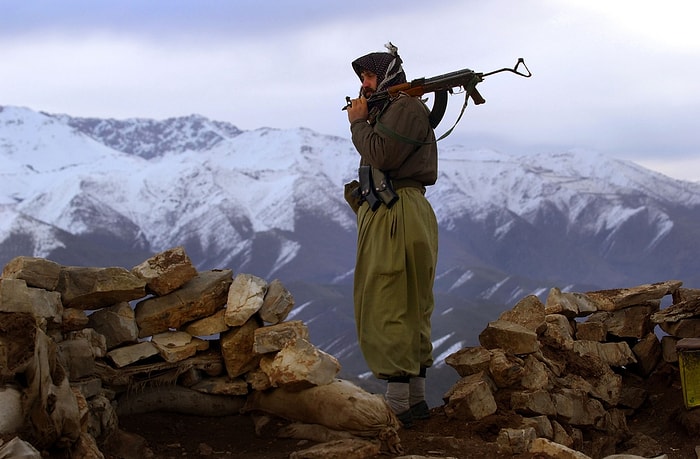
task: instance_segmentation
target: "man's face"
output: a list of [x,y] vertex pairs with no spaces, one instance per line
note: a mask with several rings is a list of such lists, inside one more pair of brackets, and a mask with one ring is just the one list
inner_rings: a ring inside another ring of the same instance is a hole
[[368,98],[376,91],[377,87],[377,75],[370,71],[365,70],[361,72],[360,77],[362,82],[361,91],[362,95],[366,98]]

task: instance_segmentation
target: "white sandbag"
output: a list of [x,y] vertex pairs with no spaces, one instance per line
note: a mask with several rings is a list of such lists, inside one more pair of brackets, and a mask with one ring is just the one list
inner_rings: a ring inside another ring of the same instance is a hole
[[0,459],[42,459],[40,452],[29,443],[17,437],[13,437],[15,438],[0,446]]
[[249,395],[242,412],[261,411],[293,421],[312,424],[319,424],[333,430],[347,432],[360,437],[378,438],[389,451],[395,452],[401,450],[398,432],[400,423],[382,396],[369,393],[352,383],[344,380],[336,379],[330,384],[313,387],[299,391],[290,391],[280,388],[267,391],[256,391]]
[[19,390],[10,386],[5,387],[0,387],[0,434],[9,434],[18,432],[22,425],[24,418],[21,399],[22,395]]
[[326,459],[330,458],[359,459],[374,457],[380,454],[379,446],[373,442],[355,439],[346,439],[344,440],[338,440],[319,444],[303,450],[292,452],[289,457],[291,459]]
[[55,342],[40,329],[36,329],[35,357],[27,367],[26,375],[28,386],[25,392],[24,409],[30,422],[29,438],[34,446],[42,449],[54,446],[61,448],[68,448],[77,440],[81,433],[80,412],[77,400],[72,390],[65,370],[59,360]]

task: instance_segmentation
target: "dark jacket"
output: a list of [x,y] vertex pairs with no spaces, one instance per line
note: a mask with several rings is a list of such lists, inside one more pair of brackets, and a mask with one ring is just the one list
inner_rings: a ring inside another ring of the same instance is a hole
[[352,140],[361,157],[360,165],[370,165],[387,173],[392,180],[410,179],[415,180],[426,186],[434,184],[437,178],[437,148],[434,132],[429,123],[429,110],[419,98],[402,94],[393,100],[373,124],[363,120],[357,120],[351,124]]

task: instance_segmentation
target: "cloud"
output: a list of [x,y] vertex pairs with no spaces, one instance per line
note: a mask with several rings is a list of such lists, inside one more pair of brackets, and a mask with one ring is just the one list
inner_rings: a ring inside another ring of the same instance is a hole
[[[380,2],[369,7],[353,3],[312,0],[265,2],[246,0],[225,3],[219,0],[83,1],[42,2],[27,0],[6,5],[0,20],[0,53],[4,58],[0,81],[0,103],[80,116],[166,118],[194,113],[233,123],[244,129],[307,127],[325,134],[349,136],[346,116],[340,109],[346,95],[356,95],[359,84],[349,64],[355,58],[370,51],[380,51],[389,39],[399,47],[409,79],[432,76],[468,67],[483,72],[514,65],[517,58],[524,57],[534,76],[528,80],[503,73],[487,78],[479,87],[488,104],[468,107],[460,126],[442,143],[510,150],[514,153],[584,147],[627,159],[697,155],[700,144],[692,124],[700,115],[700,47],[688,0],[656,5],[646,0],[611,2],[572,0],[536,0],[515,5],[507,0],[434,2],[430,5],[414,0]],[[438,135],[448,129],[459,115],[464,98],[453,95]]]

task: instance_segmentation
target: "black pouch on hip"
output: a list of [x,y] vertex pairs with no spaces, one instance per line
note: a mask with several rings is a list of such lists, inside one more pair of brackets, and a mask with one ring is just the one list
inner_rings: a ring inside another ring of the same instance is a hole
[[372,182],[373,182],[375,191],[380,200],[389,208],[391,208],[399,198],[392,186],[391,182],[386,173],[376,168],[372,168]]
[[375,210],[380,206],[381,202],[375,192],[372,177],[371,166],[360,166],[358,171],[361,195],[363,200],[367,202],[371,210]]

